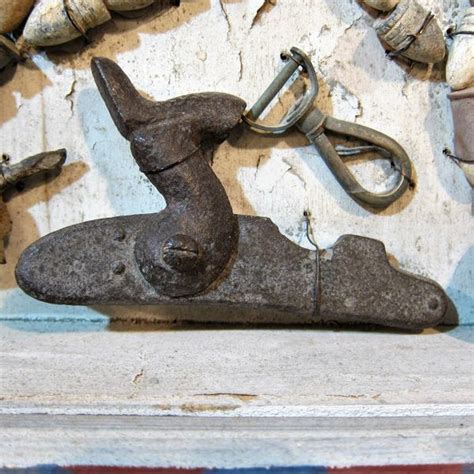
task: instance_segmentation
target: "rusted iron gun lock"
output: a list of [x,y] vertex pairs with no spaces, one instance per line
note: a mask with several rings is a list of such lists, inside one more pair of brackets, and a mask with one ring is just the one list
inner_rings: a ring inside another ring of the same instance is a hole
[[435,325],[443,318],[447,305],[446,294],[436,283],[398,271],[390,265],[382,242],[353,235],[342,236],[332,249],[322,252],[305,249],[285,238],[269,219],[234,214],[224,188],[214,173],[208,161],[216,144],[223,141],[240,121],[246,105],[240,98],[220,93],[193,94],[161,102],[153,102],[141,96],[121,69],[109,59],[97,58],[92,61],[93,76],[118,129],[131,143],[131,151],[141,170],[166,199],[167,207],[160,213],[117,217],[86,222],[57,231],[32,244],[22,255],[16,270],[17,282],[28,294],[45,302],[76,305],[115,304],[169,304],[235,306],[288,312],[298,322],[338,321],[342,323],[367,323],[401,328],[416,329]]
[[[290,52],[283,53],[281,57],[288,62],[256,103],[244,117],[244,121],[255,131],[262,134],[280,135],[295,127],[306,136],[310,143],[315,146],[336,178],[349,195],[359,203],[375,208],[385,208],[402,196],[412,181],[412,169],[410,160],[403,148],[395,141],[389,137],[375,130],[361,125],[340,120],[326,115],[314,105],[319,89],[317,75],[310,59],[304,52],[297,48],[292,48]],[[379,193],[370,192],[361,185],[350,171],[342,158],[373,151],[377,152],[379,157],[390,161],[399,174],[399,180],[390,191]],[[278,125],[265,125],[257,120],[297,70],[307,72],[310,87],[288,112]],[[326,135],[326,131],[336,134],[354,138],[366,143],[367,146],[337,149],[332,144]]]

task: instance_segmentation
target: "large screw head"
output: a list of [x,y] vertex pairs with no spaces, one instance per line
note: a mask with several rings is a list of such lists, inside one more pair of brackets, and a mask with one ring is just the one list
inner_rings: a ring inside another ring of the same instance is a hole
[[203,249],[194,239],[186,235],[178,234],[166,240],[162,248],[162,253],[164,262],[173,269],[179,272],[188,272],[195,269],[203,259]]

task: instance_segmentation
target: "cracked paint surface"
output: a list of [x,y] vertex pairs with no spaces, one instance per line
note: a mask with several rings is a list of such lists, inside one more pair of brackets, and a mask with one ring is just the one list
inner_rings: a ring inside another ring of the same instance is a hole
[[[375,214],[360,207],[344,193],[313,147],[307,145],[304,137],[294,132],[279,138],[260,137],[240,128],[217,150],[213,167],[226,188],[235,212],[270,217],[291,240],[306,246],[304,211],[310,209],[315,239],[322,248],[332,245],[343,233],[355,233],[383,240],[402,267],[440,281],[458,307],[461,322],[474,322],[473,242],[474,226],[470,212],[471,192],[461,170],[443,157],[442,150],[452,146],[452,121],[446,86],[439,67],[414,66],[410,68],[388,60],[372,26],[374,18],[355,1],[323,0],[241,0],[182,0],[180,8],[167,10],[155,17],[127,21],[118,17],[91,33],[92,42],[78,54],[39,53],[28,67],[21,67],[0,88],[0,150],[11,155],[13,161],[47,149],[65,147],[69,150],[68,164],[60,178],[7,203],[15,225],[7,250],[8,265],[0,268],[0,310],[3,318],[98,318],[96,309],[53,307],[36,302],[20,293],[13,279],[14,264],[23,249],[39,237],[57,229],[86,220],[119,215],[160,211],[165,202],[138,170],[130,155],[128,143],[118,134],[97,91],[88,66],[93,56],[105,56],[116,60],[142,92],[158,101],[186,93],[214,90],[239,95],[251,106],[281,67],[280,52],[296,45],[310,54],[320,77],[319,106],[330,115],[376,128],[399,141],[411,157],[416,171],[417,189],[388,210]],[[443,28],[455,22],[469,1],[423,0],[423,5],[434,10]],[[367,185],[379,190],[386,186],[390,167],[356,162],[352,167]],[[277,119],[294,100],[291,91],[278,100],[267,119]],[[122,312],[112,309],[104,314],[114,317]],[[140,309],[133,314],[140,320]]]

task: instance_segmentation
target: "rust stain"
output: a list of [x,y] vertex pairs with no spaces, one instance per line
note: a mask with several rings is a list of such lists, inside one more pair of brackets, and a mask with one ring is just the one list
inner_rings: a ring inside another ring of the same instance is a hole
[[216,393],[203,393],[197,394],[194,396],[213,397],[218,397],[225,396],[229,397],[236,398],[242,401],[250,401],[255,399],[258,398],[258,395],[252,394],[243,393],[223,392],[218,392]]
[[224,405],[202,404],[187,403],[180,406],[181,410],[184,412],[189,413],[210,412],[229,411],[238,409],[241,406],[237,405]]

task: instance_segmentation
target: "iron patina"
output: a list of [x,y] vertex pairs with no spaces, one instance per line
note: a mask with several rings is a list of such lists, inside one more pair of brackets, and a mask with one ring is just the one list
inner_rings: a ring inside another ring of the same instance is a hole
[[9,164],[7,159],[3,159],[0,163],[0,264],[6,263],[4,252],[4,242],[11,232],[12,226],[9,214],[6,205],[1,197],[8,189],[19,185],[19,183],[24,183],[32,178],[39,177],[42,175],[52,173],[59,173],[66,158],[66,150],[62,149],[54,151],[46,152],[32,156],[14,164]]
[[389,264],[382,242],[353,235],[342,236],[331,250],[321,251],[304,249],[284,237],[269,219],[234,214],[225,191],[208,163],[214,146],[224,140],[241,119],[246,104],[240,99],[227,94],[213,93],[188,95],[163,102],[153,102],[141,96],[121,69],[109,59],[95,58],[92,63],[94,78],[118,129],[131,143],[132,153],[141,170],[167,200],[166,210],[155,214],[126,216],[86,222],[54,232],[31,245],[22,255],[16,270],[17,283],[31,296],[49,303],[77,305],[116,304],[219,305],[287,312],[292,314],[295,322],[337,321],[343,323],[366,323],[405,329],[417,329],[434,326],[442,320],[447,307],[446,294],[436,283],[397,270]]

